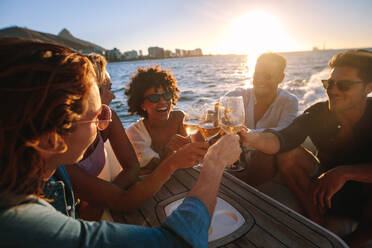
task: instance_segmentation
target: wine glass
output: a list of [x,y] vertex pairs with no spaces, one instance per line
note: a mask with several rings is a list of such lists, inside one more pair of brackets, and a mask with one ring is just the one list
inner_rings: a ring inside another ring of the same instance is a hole
[[218,119],[218,104],[206,104],[203,109],[203,113],[201,119],[199,123],[199,128],[200,132],[206,141],[208,141],[219,134],[220,129]]
[[225,96],[220,99],[219,117],[218,118],[219,124],[223,131],[228,134],[235,134],[241,130],[244,124],[245,120],[245,113],[243,99],[241,96]]
[[190,136],[197,133],[199,130],[199,124],[201,117],[202,113],[201,112],[201,106],[198,104],[191,104],[185,112],[185,116],[183,122],[187,135]]
[[[242,96],[225,96],[220,99],[220,105],[218,113],[218,118],[219,124],[221,128],[225,133],[230,134],[235,134],[239,132],[243,128],[245,120],[245,112],[243,100]],[[232,165],[226,168],[227,170],[236,171],[240,171],[244,169],[244,166],[238,161]]]

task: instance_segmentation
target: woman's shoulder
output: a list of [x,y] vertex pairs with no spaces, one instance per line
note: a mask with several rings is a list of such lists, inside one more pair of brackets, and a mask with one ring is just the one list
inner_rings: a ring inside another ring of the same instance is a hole
[[142,129],[144,126],[143,118],[140,119],[130,124],[126,129],[127,130],[131,130],[133,131],[137,129]]

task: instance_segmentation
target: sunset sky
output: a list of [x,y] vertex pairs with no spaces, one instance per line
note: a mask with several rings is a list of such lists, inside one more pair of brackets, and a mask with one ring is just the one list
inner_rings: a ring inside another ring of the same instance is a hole
[[242,54],[263,52],[268,50],[275,51],[288,51],[311,50],[313,46],[332,48],[349,48],[372,47],[372,0],[314,0],[310,1],[300,0],[247,0],[243,1],[231,0],[171,0],[167,1],[121,0],[112,0],[100,1],[90,0],[38,1],[0,0],[0,28],[16,25],[38,31],[56,34],[63,28],[67,28],[75,37],[95,43],[107,49],[118,48],[122,51],[142,49],[146,55],[148,46],[158,46],[173,50],[177,48],[187,49],[202,48],[204,53],[222,54],[231,53]]

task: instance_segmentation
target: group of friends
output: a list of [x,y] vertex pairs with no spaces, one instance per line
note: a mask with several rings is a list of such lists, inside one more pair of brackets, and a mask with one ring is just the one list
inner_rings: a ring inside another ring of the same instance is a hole
[[[306,217],[326,228],[328,216],[343,216],[355,220],[358,224],[355,230],[342,237],[351,247],[360,247],[372,238],[372,158],[370,154],[372,146],[372,99],[367,96],[372,90],[372,52],[364,50],[350,50],[335,55],[329,62],[330,78],[322,80],[329,101],[316,103],[298,116],[298,99],[278,86],[285,78],[286,59],[275,52],[262,54],[257,60],[253,77],[253,88],[246,89],[240,88],[226,94],[230,96],[242,96],[246,115],[245,127],[236,135],[223,135],[212,145],[200,138],[187,136],[183,122],[186,114],[174,109],[180,94],[175,76],[160,67],[138,68],[126,89],[128,112],[143,117],[125,130],[117,113],[108,107],[115,97],[111,89],[111,79],[106,70],[106,60],[99,54],[83,55],[63,46],[16,38],[0,38],[0,149],[1,156],[0,175],[0,230],[1,244],[12,247],[22,246],[37,247],[186,247],[208,247],[208,231],[224,169],[240,158],[245,165],[244,171],[229,172],[254,187],[276,178],[289,189],[301,206]],[[110,212],[129,212],[137,209],[155,194],[177,169],[192,167],[201,162],[203,163],[198,179],[183,202],[159,227],[153,228],[115,223]],[[308,136],[316,148],[316,153],[310,151],[302,144]],[[107,151],[113,153],[114,161],[108,161]]]

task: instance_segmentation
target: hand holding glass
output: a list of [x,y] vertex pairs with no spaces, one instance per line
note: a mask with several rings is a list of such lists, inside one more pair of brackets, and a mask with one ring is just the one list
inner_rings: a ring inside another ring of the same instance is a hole
[[[220,107],[218,113],[219,114],[218,118],[219,124],[223,131],[228,134],[235,134],[239,132],[243,128],[245,120],[245,113],[243,99],[241,96],[233,97],[225,96],[220,99]],[[240,171],[244,169],[243,164],[242,166],[239,160],[231,166],[225,168],[232,171]]]
[[218,120],[219,120],[219,124],[223,131],[228,134],[235,134],[241,130],[244,124],[245,120],[245,112],[244,108],[243,99],[241,96],[234,97],[230,97],[226,96],[221,98],[220,101],[219,115]]
[[185,128],[187,135],[190,136],[197,133],[199,130],[199,123],[201,116],[200,106],[193,104],[186,110],[184,119],[183,124]]
[[218,121],[218,114],[216,108],[215,110],[215,105],[210,104],[205,106],[203,115],[200,122],[199,127],[200,132],[203,136],[206,141],[208,141],[214,137],[219,134],[220,129]]

